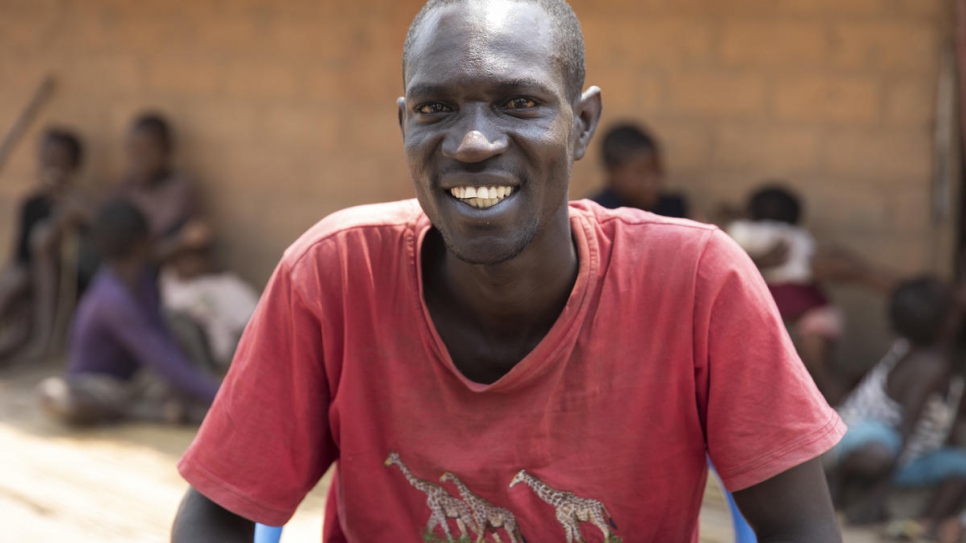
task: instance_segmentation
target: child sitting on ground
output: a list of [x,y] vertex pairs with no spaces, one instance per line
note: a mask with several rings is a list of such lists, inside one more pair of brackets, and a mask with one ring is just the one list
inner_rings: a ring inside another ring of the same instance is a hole
[[211,258],[211,234],[203,224],[186,225],[183,236],[184,244],[169,260],[166,269],[162,272],[160,281],[163,304],[167,311],[187,317],[203,331],[205,347],[214,370],[220,373],[227,371],[239,339],[254,311],[258,301],[258,295],[252,288],[233,273],[216,269]]
[[[0,363],[17,353],[29,343],[29,357],[46,356],[55,340],[55,328],[58,311],[70,309],[57,306],[59,299],[73,298],[91,278],[93,265],[85,252],[83,262],[75,262],[72,277],[61,278],[61,244],[64,239],[77,232],[87,215],[85,199],[73,184],[82,161],[82,146],[78,137],[70,131],[49,128],[40,140],[39,167],[40,186],[20,206],[20,215],[13,262],[0,275]],[[64,280],[72,281],[72,293],[60,292]]]
[[132,202],[145,216],[154,239],[157,259],[162,263],[181,248],[183,241],[180,234],[187,224],[200,222],[196,182],[188,175],[174,167],[173,162],[175,143],[170,123],[161,115],[156,113],[145,113],[135,119],[126,137],[127,158],[128,162],[127,171],[117,189],[116,196]]
[[661,150],[655,138],[635,124],[625,123],[611,128],[603,138],[601,148],[602,159],[606,174],[606,188],[589,198],[606,208],[633,207],[670,217],[687,218],[689,212],[687,203],[683,196],[665,191],[664,184],[665,173]]
[[847,433],[830,454],[830,480],[840,503],[846,489],[859,490],[859,499],[848,515],[857,524],[879,522],[885,518],[885,495],[890,487],[938,487],[937,492],[923,518],[928,531],[935,530],[940,520],[952,514],[957,506],[956,500],[966,489],[966,452],[946,445],[954,424],[961,400],[964,386],[962,362],[954,356],[955,342],[962,325],[965,300],[943,281],[928,276],[902,282],[892,295],[889,305],[890,322],[899,339],[885,357],[872,369],[838,411],[849,427]]
[[105,262],[79,304],[70,339],[66,378],[51,378],[41,384],[41,404],[49,415],[68,424],[92,424],[128,418],[174,421],[199,420],[212,401],[219,386],[218,381],[199,368],[180,350],[167,329],[161,311],[154,266],[153,244],[146,218],[136,207],[124,200],[107,204],[100,212],[93,226],[93,239]]

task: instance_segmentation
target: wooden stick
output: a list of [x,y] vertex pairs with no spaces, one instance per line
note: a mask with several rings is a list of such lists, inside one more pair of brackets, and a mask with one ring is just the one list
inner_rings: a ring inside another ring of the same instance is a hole
[[55,81],[53,75],[47,75],[41,82],[35,90],[30,101],[22,111],[14,123],[8,130],[0,144],[0,171],[2,171],[5,162],[44,104],[53,92],[55,85]]

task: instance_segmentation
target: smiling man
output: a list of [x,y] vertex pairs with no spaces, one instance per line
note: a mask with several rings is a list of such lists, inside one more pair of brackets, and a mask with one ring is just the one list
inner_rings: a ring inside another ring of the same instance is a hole
[[697,520],[710,458],[762,541],[833,542],[839,539],[818,456],[837,442],[845,428],[814,387],[791,345],[765,286],[746,254],[713,227],[628,209],[606,210],[590,202],[567,203],[571,166],[584,155],[601,115],[601,90],[584,86],[583,41],[575,15],[563,0],[433,0],[416,16],[406,41],[403,61],[405,96],[399,99],[399,121],[417,200],[349,209],[322,220],[286,252],[239,347],[230,375],[179,469],[191,485],[175,523],[173,541],[250,541],[254,522],[282,525],[330,465],[336,464],[324,532],[325,543],[399,541],[696,542]]

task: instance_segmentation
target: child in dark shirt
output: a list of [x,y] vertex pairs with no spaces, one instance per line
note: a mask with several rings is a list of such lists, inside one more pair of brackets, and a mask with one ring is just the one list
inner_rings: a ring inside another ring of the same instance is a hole
[[589,198],[606,208],[633,207],[670,217],[687,218],[689,214],[688,205],[683,196],[666,192],[664,188],[664,166],[660,148],[655,138],[636,125],[625,123],[611,128],[604,137],[601,149],[602,159],[606,174],[606,188]]
[[[67,309],[58,307],[58,301],[74,298],[61,290],[69,283],[61,279],[62,265],[61,252],[64,242],[78,233],[88,214],[85,199],[74,186],[74,181],[82,162],[83,154],[81,141],[73,132],[57,129],[48,129],[40,140],[39,167],[40,186],[24,200],[20,207],[18,228],[13,261],[0,275],[0,363],[17,353],[29,343],[29,357],[46,355],[53,346],[57,313]],[[81,290],[92,275],[90,261],[85,252],[83,261],[67,272],[77,274],[76,278],[68,277],[70,288]]]

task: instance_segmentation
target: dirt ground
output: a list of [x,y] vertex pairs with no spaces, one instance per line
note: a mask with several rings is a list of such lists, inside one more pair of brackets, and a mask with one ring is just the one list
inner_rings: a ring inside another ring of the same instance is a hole
[[[58,371],[59,360],[52,360],[0,370],[0,495],[0,542],[159,543],[168,541],[171,522],[186,485],[174,469],[176,462],[193,437],[196,428],[132,424],[85,431],[72,431],[44,420],[35,407],[33,389],[41,379]],[[317,542],[321,540],[322,514],[328,481],[327,476],[306,500],[283,534],[282,543]],[[733,541],[730,521],[719,491],[712,481],[707,492],[701,518],[701,542],[706,543],[729,543]],[[872,532],[847,531],[845,543],[869,543],[877,541]]]

